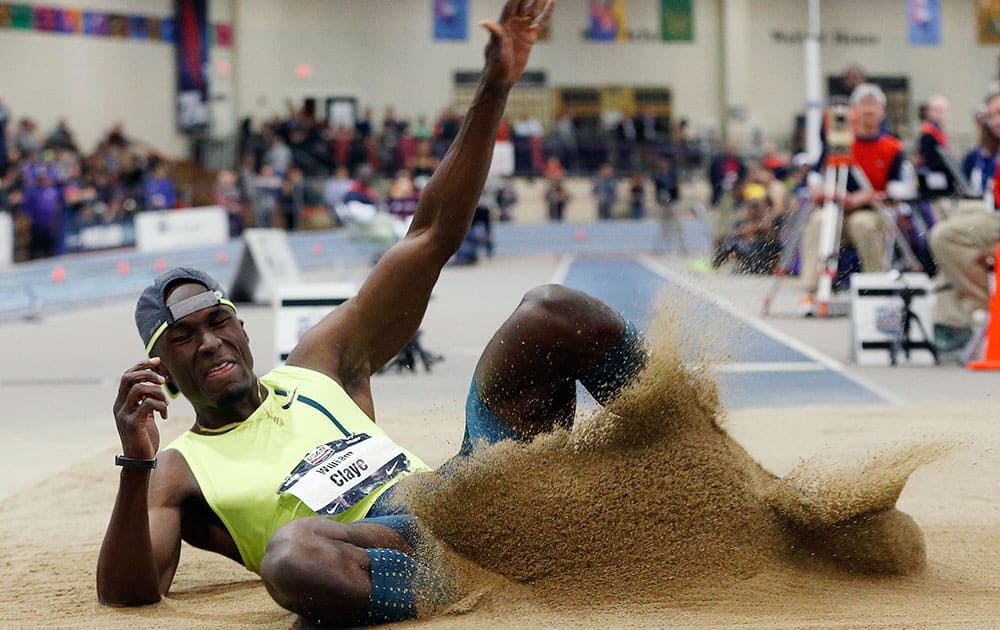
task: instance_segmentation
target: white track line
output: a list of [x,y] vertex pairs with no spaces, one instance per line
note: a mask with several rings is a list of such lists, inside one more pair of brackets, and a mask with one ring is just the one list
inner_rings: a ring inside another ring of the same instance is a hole
[[744,313],[730,302],[689,281],[670,269],[644,255],[637,258],[639,262],[652,272],[678,285],[711,303],[756,329],[760,332],[792,348],[860,386],[882,397],[892,404],[903,405],[904,401],[898,396],[867,380],[846,370],[844,364],[822,353],[800,341],[778,330],[757,318]]
[[799,372],[822,371],[829,369],[826,365],[816,362],[734,362],[713,364],[710,369],[720,373],[755,373],[778,372]]
[[554,284],[563,284],[571,266],[574,260],[574,256],[571,254],[564,254],[560,259],[553,274],[551,282]]

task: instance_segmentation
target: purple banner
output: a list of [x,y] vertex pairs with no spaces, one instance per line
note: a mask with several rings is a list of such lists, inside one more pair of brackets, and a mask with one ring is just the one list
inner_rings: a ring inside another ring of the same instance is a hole
[[109,18],[108,14],[101,12],[86,11],[83,15],[84,34],[94,36],[108,36],[109,32]]
[[34,6],[33,9],[34,30],[53,32],[57,30],[57,24],[56,9],[45,7]]
[[209,109],[208,102],[209,90],[207,69],[209,44],[207,12],[207,0],[175,0],[175,46],[177,57],[178,79],[177,109],[178,127],[182,132],[191,133],[203,131],[209,126]]

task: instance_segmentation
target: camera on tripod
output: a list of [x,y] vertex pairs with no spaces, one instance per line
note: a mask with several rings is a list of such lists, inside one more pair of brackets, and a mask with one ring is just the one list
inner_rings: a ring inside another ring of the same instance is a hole
[[839,157],[850,156],[854,138],[854,133],[851,110],[848,104],[841,102],[831,104],[829,111],[826,138],[829,155]]

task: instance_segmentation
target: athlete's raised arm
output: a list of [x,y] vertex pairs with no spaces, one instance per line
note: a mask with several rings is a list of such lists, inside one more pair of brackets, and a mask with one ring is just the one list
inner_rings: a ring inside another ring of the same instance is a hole
[[404,239],[388,251],[373,270],[356,297],[337,309],[304,335],[297,348],[291,354],[287,363],[322,371],[341,382],[359,405],[373,416],[368,377],[393,356],[413,337],[425,312],[432,289],[444,265],[457,250],[468,231],[491,162],[493,146],[509,91],[523,72],[540,28],[551,14],[556,0],[507,0],[498,22],[482,22],[491,35],[485,51],[485,67],[475,96],[455,140],[423,192],[409,232]]

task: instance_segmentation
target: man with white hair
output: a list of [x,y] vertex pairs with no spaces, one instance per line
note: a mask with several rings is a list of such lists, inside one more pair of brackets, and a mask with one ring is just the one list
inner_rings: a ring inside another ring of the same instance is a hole
[[[874,83],[861,83],[853,92],[850,99],[854,138],[851,148],[851,163],[863,172],[869,182],[858,182],[853,175],[848,179],[846,196],[841,201],[844,213],[842,242],[850,243],[858,250],[863,272],[885,272],[885,237],[887,228],[876,206],[887,198],[888,183],[904,181],[906,156],[901,142],[883,130],[886,99],[884,92]],[[802,261],[802,281],[806,294],[803,299],[802,313],[811,316],[818,280],[819,258],[819,244],[822,225],[822,212],[814,212],[807,225],[803,241]],[[826,165],[826,150],[817,167],[821,171]]]

